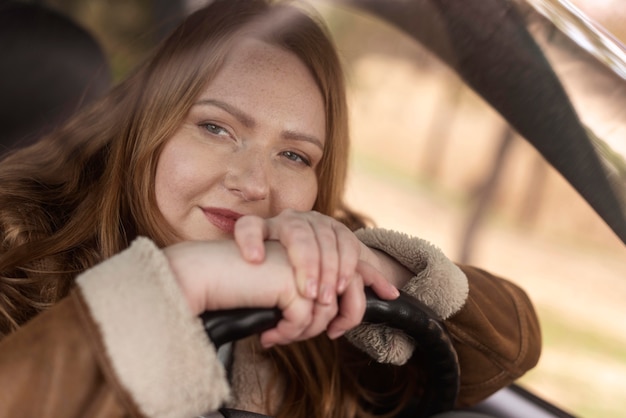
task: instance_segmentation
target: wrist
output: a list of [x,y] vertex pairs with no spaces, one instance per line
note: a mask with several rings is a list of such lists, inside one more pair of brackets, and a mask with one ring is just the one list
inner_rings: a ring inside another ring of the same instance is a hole
[[266,259],[261,263],[254,263],[244,260],[235,242],[231,240],[206,242],[192,241],[176,244],[163,250],[172,271],[193,314],[198,315],[205,311],[212,311],[226,309],[256,307],[273,307],[278,305],[280,294],[288,293],[286,283],[293,283],[293,270],[287,258],[286,252],[279,242],[265,242]]
[[362,252],[364,255],[363,260],[370,264],[375,268],[392,284],[397,288],[400,289],[405,286],[414,275],[414,273],[400,263],[395,259],[383,251],[375,248],[368,247],[362,244],[365,248]]

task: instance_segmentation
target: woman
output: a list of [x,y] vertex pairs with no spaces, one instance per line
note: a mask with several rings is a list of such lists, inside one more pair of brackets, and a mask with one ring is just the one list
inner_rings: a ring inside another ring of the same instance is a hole
[[[5,415],[96,416],[195,416],[225,405],[283,417],[343,417],[391,415],[420,391],[419,355],[412,358],[412,341],[386,328],[356,327],[364,312],[363,285],[371,286],[381,298],[394,299],[397,286],[422,300],[447,320],[462,366],[461,405],[474,403],[521,375],[536,363],[541,348],[537,320],[526,294],[510,283],[475,268],[454,266],[439,250],[421,240],[381,229],[360,229],[366,222],[342,204],[348,154],[347,114],[341,68],[333,46],[319,24],[295,6],[253,1],[216,1],[187,18],[147,63],[96,105],[83,112],[55,134],[6,158],[0,165],[0,220],[2,224],[0,354],[0,409]],[[196,316],[204,311],[248,306],[281,308],[283,319],[273,330],[235,344],[227,375]]]

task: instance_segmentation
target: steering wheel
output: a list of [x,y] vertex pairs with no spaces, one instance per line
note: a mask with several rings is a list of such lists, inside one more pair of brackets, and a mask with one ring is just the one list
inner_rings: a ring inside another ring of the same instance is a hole
[[[396,300],[387,301],[379,299],[371,289],[366,288],[366,310],[362,323],[383,324],[401,330],[414,339],[417,351],[421,351],[427,378],[423,393],[419,401],[420,416],[427,417],[453,408],[458,394],[460,373],[458,359],[450,337],[443,323],[431,309],[416,299],[403,292]],[[257,334],[276,326],[281,317],[280,309],[251,309],[247,308],[213,312],[206,312],[201,315],[207,334],[217,348],[224,344]],[[242,411],[224,410],[222,416],[237,417],[263,416]]]

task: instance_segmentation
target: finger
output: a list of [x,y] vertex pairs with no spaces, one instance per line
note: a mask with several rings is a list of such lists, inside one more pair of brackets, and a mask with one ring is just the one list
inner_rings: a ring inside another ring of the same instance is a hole
[[380,298],[387,300],[392,300],[397,298],[400,294],[397,288],[392,284],[376,269],[370,264],[361,260],[357,264],[357,272],[359,273],[363,280],[364,285],[371,287]]
[[317,220],[316,218],[311,225],[314,232],[320,255],[319,261],[320,267],[319,288],[317,300],[320,304],[327,305],[335,303],[337,295],[339,266],[340,258],[338,246],[338,239],[331,222],[326,219]]
[[352,231],[351,231],[344,225],[338,222],[333,225],[337,239],[337,245],[339,257],[339,267],[337,287],[337,293],[342,294],[347,287],[349,282],[355,275],[357,265],[359,260],[361,248],[361,244]]
[[282,311],[283,318],[278,323],[276,327],[261,334],[260,338],[260,342],[263,347],[268,348],[274,345],[285,345],[295,341],[301,340],[301,336],[311,324],[313,319],[313,302],[306,299],[298,299],[300,300],[292,304],[287,308]]
[[328,325],[327,334],[330,339],[335,339],[341,336],[347,331],[360,324],[365,313],[366,304],[363,281],[360,275],[356,274],[349,284],[341,298],[338,314],[332,322]]
[[266,220],[260,217],[252,215],[240,217],[235,224],[234,235],[234,239],[244,259],[249,262],[262,262],[265,257],[265,252],[264,241],[267,237],[269,232]]
[[286,345],[296,341],[295,337],[300,333],[294,334],[288,331],[290,330],[284,325],[279,322],[276,328],[271,329],[262,333],[259,340],[262,347],[266,349],[270,348],[276,345]]
[[326,304],[314,303],[313,310],[312,322],[298,337],[299,340],[304,340],[312,338],[322,333],[327,330],[329,325],[336,317],[338,313],[338,307],[337,300],[336,297],[334,303]]
[[294,269],[296,280],[297,289],[302,296],[309,299],[314,299],[318,297],[320,266],[320,248],[314,231],[307,219],[300,216],[287,218],[270,220],[269,224],[272,238],[276,233],[276,237],[286,249],[288,258]]

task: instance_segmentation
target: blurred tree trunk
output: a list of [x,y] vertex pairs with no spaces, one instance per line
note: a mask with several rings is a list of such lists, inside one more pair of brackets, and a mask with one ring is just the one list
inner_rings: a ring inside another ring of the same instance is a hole
[[450,137],[450,133],[454,125],[455,116],[462,97],[463,89],[463,85],[457,78],[449,77],[449,82],[446,87],[444,93],[444,97],[438,100],[437,107],[426,134],[427,142],[422,156],[423,162],[424,172],[427,177],[435,179],[439,176],[443,159],[445,155],[446,147]]
[[460,263],[466,264],[471,262],[472,255],[476,242],[479,230],[489,212],[489,207],[491,203],[498,186],[498,182],[505,164],[515,136],[515,132],[507,124],[502,132],[499,146],[494,157],[491,168],[483,183],[478,187],[476,192],[473,197],[475,201],[474,207],[469,216],[466,223],[461,240],[460,253],[458,259]]

